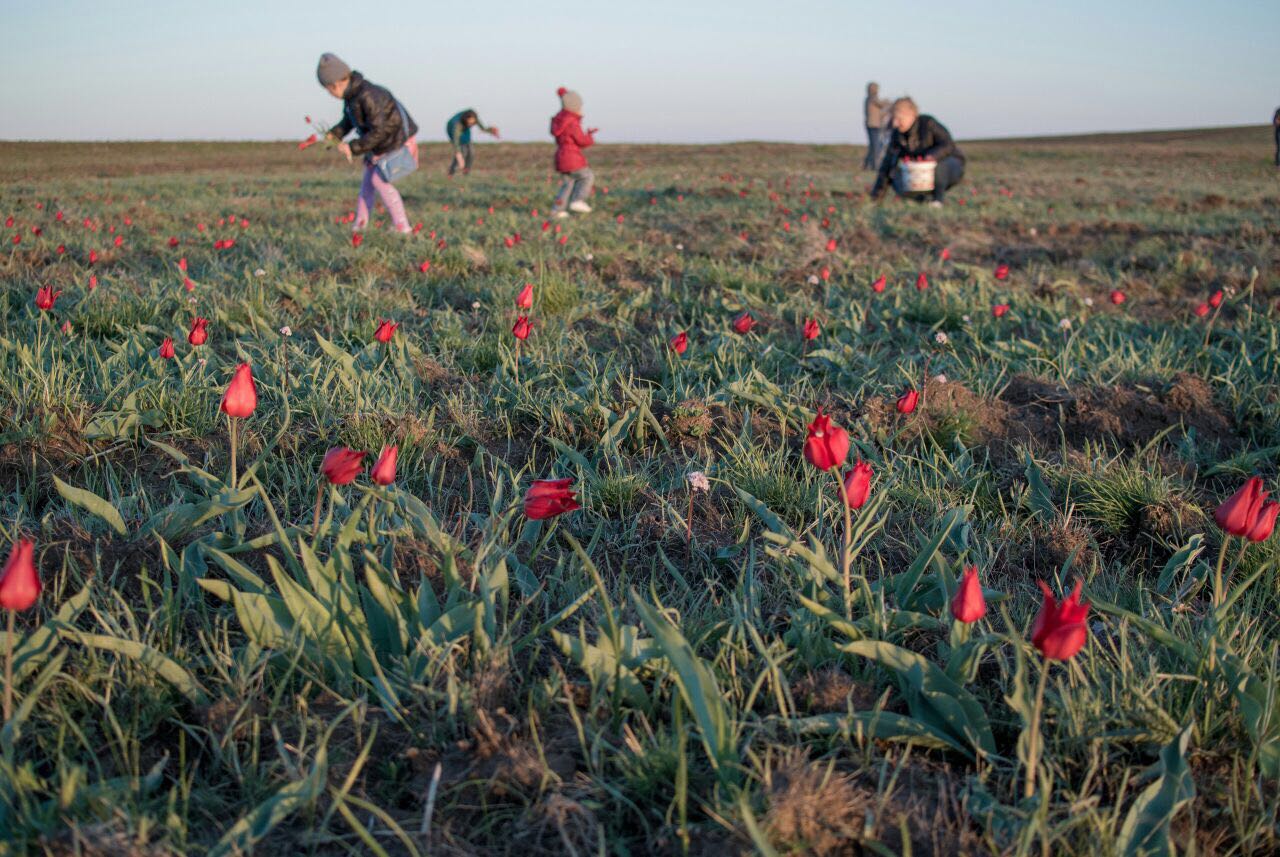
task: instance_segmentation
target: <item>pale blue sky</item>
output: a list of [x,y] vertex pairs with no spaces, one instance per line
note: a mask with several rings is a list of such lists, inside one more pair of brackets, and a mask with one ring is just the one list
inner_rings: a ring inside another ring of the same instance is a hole
[[513,140],[546,140],[548,118],[559,106],[553,91],[562,83],[583,93],[588,124],[602,127],[601,142],[703,142],[756,139],[826,142],[863,141],[861,103],[865,81],[878,79],[886,96],[908,93],[962,138],[1265,123],[1280,100],[1280,1],[1131,3],[1127,0],[928,2],[632,0],[628,2],[465,0],[453,3],[205,0],[201,2],[42,0],[1,0],[1,40],[8,80],[0,90],[0,139],[275,139],[304,137],[303,114],[334,120],[339,106],[314,81],[317,55],[331,50],[400,97],[423,129],[422,139],[443,139],[443,121],[456,110],[471,105]]

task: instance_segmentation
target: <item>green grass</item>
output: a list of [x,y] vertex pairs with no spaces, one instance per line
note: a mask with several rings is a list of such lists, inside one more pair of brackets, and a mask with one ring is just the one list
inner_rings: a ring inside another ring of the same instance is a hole
[[[1253,472],[1276,488],[1280,435],[1280,266],[1266,133],[1231,130],[966,145],[971,170],[944,210],[866,202],[853,148],[796,146],[600,147],[595,213],[542,228],[549,201],[547,146],[486,145],[469,180],[445,180],[439,146],[401,187],[422,233],[408,241],[371,227],[359,249],[336,219],[351,209],[358,175],[319,151],[261,144],[0,145],[0,300],[0,538],[33,537],[45,594],[17,623],[16,717],[0,734],[0,854],[137,854],[941,854],[1273,854],[1280,848],[1279,539],[1225,550],[1228,604],[1212,605],[1220,538],[1211,510]],[[1091,600],[1088,644],[1046,681],[1038,785],[1025,799],[1029,722],[1043,662],[1027,641],[1040,581]],[[823,405],[876,470],[871,504],[855,514],[849,591],[840,568],[843,520],[832,480],[803,461],[805,424]],[[326,489],[320,531],[312,531],[321,456],[339,443],[376,455],[388,442],[400,445],[398,483]],[[260,405],[242,425],[235,485],[218,401],[238,361],[253,363]],[[553,521],[527,522],[518,503],[533,478],[574,477],[584,508]],[[967,635],[954,630],[946,602],[967,564],[978,564],[990,610]],[[513,299],[526,281],[535,284],[534,333],[516,352]],[[932,380],[919,412],[903,419],[892,405],[927,372]],[[1191,310],[1219,287],[1227,298],[1211,328]],[[191,348],[185,332],[194,314],[211,318],[209,344]],[[51,314],[35,309],[36,288],[64,290]],[[685,474],[705,470],[713,488],[690,499]],[[813,316],[824,331],[803,355],[799,327]],[[372,339],[382,318],[402,324],[389,347]],[[730,323],[745,308],[762,323],[745,338]],[[665,346],[681,330],[691,347],[678,359]],[[178,345],[175,361],[154,355],[166,335]]]

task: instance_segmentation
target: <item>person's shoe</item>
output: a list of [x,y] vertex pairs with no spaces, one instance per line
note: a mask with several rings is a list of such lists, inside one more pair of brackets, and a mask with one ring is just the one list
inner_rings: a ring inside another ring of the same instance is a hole
[[944,204],[941,200],[934,199],[928,203],[929,207],[934,208],[942,208]]
[[592,212],[592,208],[584,201],[574,201],[569,204],[569,209],[574,212],[583,214]]
[[560,211],[553,212],[552,217],[559,219],[564,219],[569,217],[568,211],[562,210]]

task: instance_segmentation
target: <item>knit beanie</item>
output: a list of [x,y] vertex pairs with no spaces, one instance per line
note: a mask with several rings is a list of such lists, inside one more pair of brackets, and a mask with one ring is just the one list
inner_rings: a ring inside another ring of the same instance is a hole
[[562,106],[565,109],[576,114],[581,114],[583,109],[583,101],[581,95],[574,91],[569,90],[564,87],[560,87],[557,91],[557,95],[560,97]]
[[350,76],[351,68],[335,54],[326,52],[320,58],[317,68],[317,77],[321,86],[328,86]]

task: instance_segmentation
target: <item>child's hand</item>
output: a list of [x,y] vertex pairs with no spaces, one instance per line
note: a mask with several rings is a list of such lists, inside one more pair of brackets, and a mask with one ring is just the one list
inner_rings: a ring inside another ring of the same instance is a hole
[[500,134],[499,129],[495,126],[487,129],[487,131],[490,135],[496,139],[500,139]]
[[349,144],[345,142],[340,142],[336,148],[339,152],[343,154],[348,162],[353,161],[353,155]]

